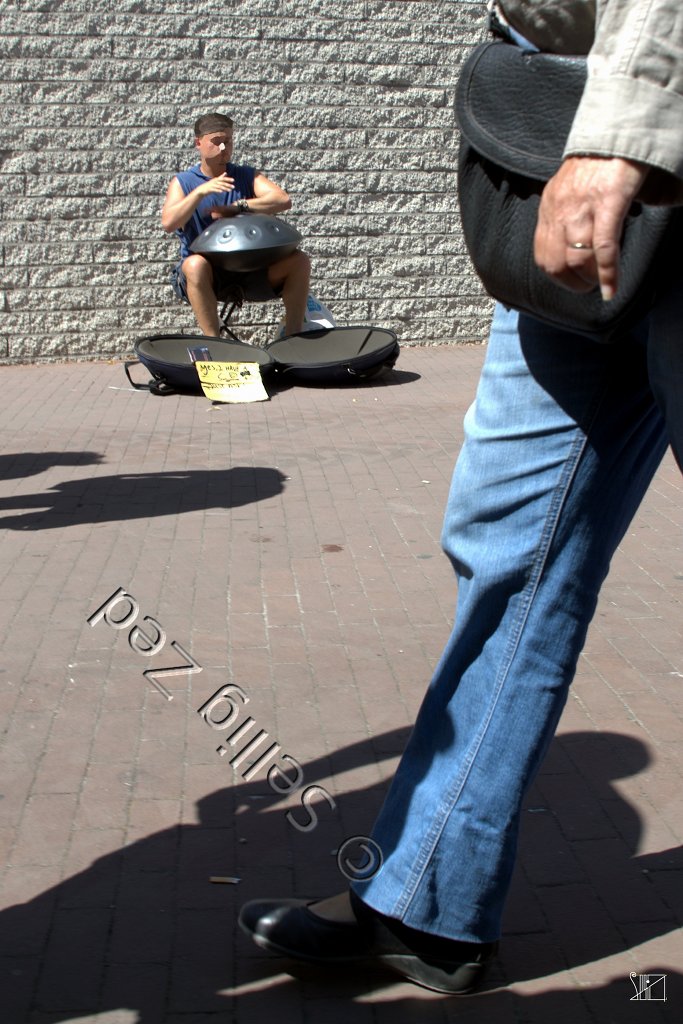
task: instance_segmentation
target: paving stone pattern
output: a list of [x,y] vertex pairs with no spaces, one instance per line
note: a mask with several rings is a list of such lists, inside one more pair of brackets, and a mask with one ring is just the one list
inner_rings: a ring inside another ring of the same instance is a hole
[[[227,0],[220,4],[182,0],[5,0],[0,6],[0,46],[5,59],[0,94],[0,269],[0,362],[127,353],[140,335],[177,331],[194,323],[189,309],[174,300],[167,278],[177,254],[177,241],[162,231],[158,214],[171,175],[195,162],[191,127],[198,114],[215,108],[235,115],[237,159],[258,167],[289,190],[295,206],[287,216],[301,232],[314,264],[312,291],[330,307],[339,324],[370,323],[398,330],[405,344],[483,340],[490,305],[468,263],[460,233],[455,178],[457,143],[453,104],[455,83],[464,54],[484,33],[484,4],[470,0],[391,0]],[[280,302],[245,306],[237,321],[247,341],[270,341],[281,316]]]
[[[682,617],[681,477],[668,455],[614,560],[556,739],[525,806],[520,861],[506,919],[501,956],[485,992],[469,999],[442,997],[360,970],[326,977],[308,969],[286,974],[281,960],[259,952],[235,927],[236,910],[244,900],[264,895],[326,896],[344,885],[333,851],[348,837],[367,834],[452,621],[455,586],[439,542],[442,513],[466,407],[472,398],[484,350],[474,345],[405,348],[393,374],[357,388],[290,386],[253,405],[213,406],[202,397],[157,397],[129,389],[120,362],[1,367],[0,716],[3,731],[0,779],[0,1019],[3,1024],[330,1024],[424,1024],[633,1024],[680,1021],[683,1004]],[[239,720],[300,763],[315,796],[316,828],[298,832],[287,813],[307,823],[299,793],[275,795],[262,772],[247,780],[218,749],[224,736],[196,711],[227,684],[240,686]],[[667,999],[635,1000],[631,975],[665,978]],[[164,675],[162,670],[194,663],[202,669]],[[101,611],[121,587],[129,599]],[[211,884],[210,876],[236,877],[236,884]]]

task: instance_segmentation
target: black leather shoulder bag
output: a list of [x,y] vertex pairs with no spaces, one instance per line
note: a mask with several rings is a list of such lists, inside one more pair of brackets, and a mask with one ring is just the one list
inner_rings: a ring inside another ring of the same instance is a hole
[[589,293],[575,293],[556,283],[536,266],[533,257],[533,242],[541,191],[560,166],[566,142],[586,81],[586,58],[527,52],[508,42],[492,41],[477,46],[463,66],[456,93],[456,110],[461,135],[458,174],[460,210],[465,241],[476,270],[487,292],[502,303],[556,326],[606,342],[613,341],[646,313],[674,258],[673,245],[681,239],[680,209],[633,204],[626,220],[621,249],[620,282],[615,300],[604,302],[597,287]]

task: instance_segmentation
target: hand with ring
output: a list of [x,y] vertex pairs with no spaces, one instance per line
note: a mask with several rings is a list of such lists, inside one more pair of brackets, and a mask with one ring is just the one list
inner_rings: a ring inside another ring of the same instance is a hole
[[583,156],[567,158],[543,191],[534,243],[534,254],[537,264],[558,283],[575,291],[587,292],[599,285],[604,301],[614,298],[618,285],[619,261],[619,246],[624,220],[631,203],[641,189],[648,172],[648,166],[620,158]]

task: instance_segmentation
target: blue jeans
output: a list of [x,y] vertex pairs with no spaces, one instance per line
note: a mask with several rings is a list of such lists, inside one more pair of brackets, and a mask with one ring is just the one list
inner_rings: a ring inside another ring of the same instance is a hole
[[668,435],[663,409],[668,410],[670,436],[676,434],[679,460],[683,451],[683,311],[680,287],[631,335],[612,345],[600,345],[497,307],[476,400],[465,419],[465,441],[454,472],[443,529],[443,544],[459,579],[455,625],[426,695],[409,742],[372,834],[384,854],[384,866],[370,882],[353,884],[356,892],[368,905],[417,929],[464,941],[489,942],[499,937],[503,908],[513,870],[522,801],[554,734],[609,564],[666,450]]

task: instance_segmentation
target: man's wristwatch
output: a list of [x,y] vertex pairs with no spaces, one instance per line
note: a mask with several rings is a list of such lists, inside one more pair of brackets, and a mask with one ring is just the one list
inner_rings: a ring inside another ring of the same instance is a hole
[[239,212],[249,212],[249,207],[248,202],[245,198],[241,198],[235,201],[235,206]]

